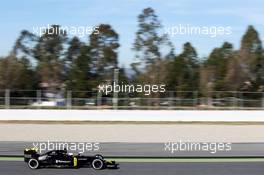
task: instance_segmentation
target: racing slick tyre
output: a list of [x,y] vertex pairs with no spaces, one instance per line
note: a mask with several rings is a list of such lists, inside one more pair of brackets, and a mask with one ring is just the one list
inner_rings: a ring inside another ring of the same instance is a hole
[[100,159],[94,159],[92,163],[92,165],[93,169],[98,170],[99,170],[103,169],[104,165],[104,162]]
[[39,164],[38,160],[34,159],[30,159],[28,162],[28,166],[29,168],[34,170],[39,168]]

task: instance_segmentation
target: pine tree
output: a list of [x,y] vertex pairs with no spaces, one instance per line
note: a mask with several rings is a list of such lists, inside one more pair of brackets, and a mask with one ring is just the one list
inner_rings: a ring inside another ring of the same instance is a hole
[[226,86],[231,90],[255,91],[260,91],[264,82],[264,61],[262,45],[258,32],[254,28],[253,26],[249,26],[246,32],[243,36],[241,42],[241,46],[238,52],[236,52],[231,60],[230,60],[227,73],[226,80],[228,82]]
[[[162,77],[167,74],[167,70],[161,66],[165,66],[167,61],[164,59],[171,58],[173,54],[173,48],[166,35],[162,33],[162,26],[155,12],[152,8],[145,8],[142,12],[138,17],[138,30],[136,33],[136,37],[132,48],[135,52],[136,62],[131,64],[132,68],[136,73],[136,75],[140,80],[141,82],[145,82],[159,84],[164,82],[166,80]],[[148,72],[151,71],[151,74]]]
[[64,46],[66,43],[68,38],[66,32],[61,30],[59,25],[52,25],[51,28],[47,28],[44,33],[39,39],[33,51],[34,57],[38,62],[37,67],[37,71],[41,79],[41,86],[46,88],[49,90],[53,90],[61,88],[61,87],[63,83],[63,67],[64,69],[63,61],[63,57],[65,50]]
[[229,62],[233,55],[233,48],[232,44],[226,42],[219,48],[215,48],[211,53],[208,58],[203,64],[202,70],[203,69],[210,70],[211,74],[210,82],[206,82],[209,83],[211,83],[213,88],[212,90],[220,91],[221,90],[226,90],[225,86],[226,86],[225,78],[227,73],[228,66],[228,62]]
[[91,71],[97,74],[98,78],[98,79],[102,80],[103,79],[111,79],[113,75],[113,69],[118,67],[118,61],[117,59],[118,55],[117,50],[119,47],[119,37],[115,30],[109,25],[107,24],[102,24],[98,26],[98,31],[100,32],[94,31],[90,36],[91,57],[92,63],[92,69]]
[[90,48],[87,46],[82,46],[80,49],[80,54],[79,52],[75,59],[72,60],[72,64],[70,69],[68,75],[66,82],[67,88],[68,90],[77,91],[91,91],[93,86],[92,84],[90,72],[91,59],[90,54]]
[[180,55],[176,56],[171,65],[170,68],[168,80],[168,85],[172,90],[183,91],[191,91],[196,90],[198,89],[199,75],[199,66],[198,57],[195,48],[188,42],[184,44],[183,52]]
[[[166,35],[161,33],[162,27],[161,23],[158,18],[158,17],[155,13],[155,11],[151,8],[147,8],[143,10],[143,11],[138,17],[138,25],[139,29],[136,33],[136,37],[135,41],[133,45],[133,49],[136,53],[136,58],[143,62],[144,64],[148,65],[153,63],[157,60],[167,56],[169,54],[171,54],[172,48],[171,44],[168,40],[167,36]],[[165,48],[163,47],[169,47],[168,53],[166,53],[162,55],[162,51],[161,50]]]
[[31,65],[29,63],[27,59],[23,58],[19,59],[14,55],[13,56],[12,54],[8,56],[0,59],[0,89],[22,90],[31,90],[36,88],[37,83],[36,76],[35,72],[31,69]]

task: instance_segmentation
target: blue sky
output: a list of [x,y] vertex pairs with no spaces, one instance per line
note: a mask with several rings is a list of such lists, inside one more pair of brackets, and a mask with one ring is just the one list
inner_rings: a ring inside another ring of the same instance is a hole
[[[8,54],[21,30],[25,29],[32,31],[35,26],[46,26],[49,24],[59,24],[65,26],[94,26],[103,23],[110,23],[116,31],[120,34],[119,60],[121,65],[128,66],[133,60],[134,54],[131,49],[137,29],[137,16],[144,8],[149,7],[154,8],[164,27],[172,26],[176,26],[180,24],[195,26],[228,26],[232,27],[232,34],[220,36],[213,38],[203,35],[187,36],[189,35],[179,35],[170,38],[175,46],[177,54],[181,52],[182,44],[188,41],[192,43],[197,50],[200,57],[206,56],[213,48],[221,45],[224,41],[228,41],[234,44],[235,48],[239,47],[240,40],[245,31],[247,26],[251,23],[258,30],[263,42],[264,28],[264,0],[253,0],[249,1],[241,0],[223,0],[221,1],[211,0],[122,0],[9,0],[0,2],[0,20],[1,24],[0,41],[0,55],[4,56]],[[84,40],[88,40],[86,37]]]

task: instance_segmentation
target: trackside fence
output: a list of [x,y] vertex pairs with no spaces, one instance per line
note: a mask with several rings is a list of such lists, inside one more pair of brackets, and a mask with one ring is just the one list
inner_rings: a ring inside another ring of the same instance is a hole
[[249,92],[227,91],[214,91],[207,93],[211,95],[203,96],[199,91],[166,91],[168,92],[152,95],[122,93],[105,95],[96,91],[65,91],[67,90],[59,91],[35,90],[11,90],[7,89],[5,90],[0,90],[0,108],[5,109],[145,109],[143,110],[152,109],[166,109],[170,110],[177,109],[193,109],[198,110],[215,109],[217,110],[226,109],[247,110],[252,109],[264,110],[264,92]]

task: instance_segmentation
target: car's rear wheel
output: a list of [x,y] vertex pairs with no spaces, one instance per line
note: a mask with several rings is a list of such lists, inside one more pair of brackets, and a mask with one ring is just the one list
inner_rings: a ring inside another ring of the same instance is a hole
[[34,159],[30,159],[28,162],[28,165],[30,169],[35,169],[39,168],[39,164],[38,160]]
[[92,163],[92,165],[93,169],[98,170],[99,170],[103,169],[104,165],[103,161],[100,159],[94,159]]

